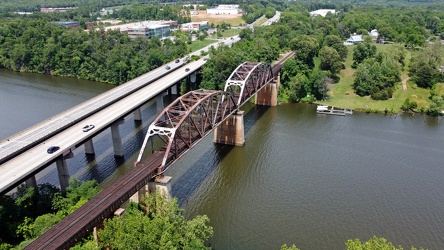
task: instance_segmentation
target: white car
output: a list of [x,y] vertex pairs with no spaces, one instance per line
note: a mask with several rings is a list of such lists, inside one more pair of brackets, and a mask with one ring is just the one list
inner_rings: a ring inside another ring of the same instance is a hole
[[87,132],[95,127],[93,124],[89,124],[87,125],[86,125],[82,128],[83,132]]

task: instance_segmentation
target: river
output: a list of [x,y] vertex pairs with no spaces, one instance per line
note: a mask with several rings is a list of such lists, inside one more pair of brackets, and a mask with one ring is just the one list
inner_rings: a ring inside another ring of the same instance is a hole
[[[421,115],[407,115],[399,116],[358,113],[344,117],[315,114],[315,105],[299,104],[281,105],[277,107],[262,107],[248,104],[242,108],[247,111],[245,117],[245,146],[239,147],[212,144],[212,135],[205,139],[166,172],[173,177],[172,183],[173,195],[177,197],[188,218],[201,214],[208,215],[214,228],[214,235],[210,242],[213,249],[279,249],[282,244],[295,244],[302,250],[344,249],[347,239],[361,238],[366,241],[375,234],[407,249],[412,246],[433,249],[444,248],[444,150],[444,131],[441,118],[432,118]],[[16,112],[1,113],[3,117],[1,127],[6,136],[15,133],[18,127],[28,126],[20,118],[41,114],[28,106],[67,108],[106,90],[88,81],[77,92],[75,84],[63,87],[51,77],[33,75],[25,80],[21,74],[0,71],[0,104],[15,108]],[[74,158],[68,160],[71,175],[84,179],[96,178],[106,186],[131,167],[149,124],[155,116],[155,106],[149,102],[142,110],[143,123],[135,123],[130,114],[119,128],[124,141],[125,155],[123,159],[113,158],[109,132],[105,130],[94,139],[96,158],[89,158],[84,155],[82,147],[76,150]],[[53,166],[39,175],[39,183],[48,181],[56,184],[57,178]],[[34,118],[36,122],[48,118],[61,110]],[[16,94],[14,98],[4,99],[4,89]],[[17,78],[21,81],[18,85],[6,82]],[[71,104],[66,99],[73,96],[79,99]],[[5,121],[18,126],[4,126]]]

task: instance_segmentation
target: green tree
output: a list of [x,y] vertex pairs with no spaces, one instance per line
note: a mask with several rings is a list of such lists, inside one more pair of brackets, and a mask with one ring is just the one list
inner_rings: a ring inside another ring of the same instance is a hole
[[348,54],[348,50],[346,46],[343,45],[343,41],[342,40],[339,36],[335,35],[326,35],[324,39],[323,47],[327,46],[332,48],[336,50],[339,55],[342,62],[344,62]]
[[333,48],[326,46],[328,47],[323,47],[319,52],[319,57],[321,62],[320,67],[323,71],[324,70],[330,71],[331,75],[334,76],[342,69],[344,68],[344,66],[342,62],[342,60],[338,52]]
[[353,50],[353,62],[354,60],[352,67],[356,68],[359,64],[363,62],[366,58],[370,58],[375,56],[376,54],[376,46],[369,43],[358,43]]
[[209,221],[208,216],[199,216],[190,220],[186,220],[182,214],[183,210],[179,209],[176,199],[168,200],[164,194],[158,192],[155,194],[150,194],[143,199],[140,209],[135,204],[128,207],[123,217],[115,217],[104,222],[104,229],[98,232],[100,240],[99,245],[100,248],[125,249],[211,249],[205,246],[205,242],[212,236],[213,232],[212,227],[208,225]]
[[287,244],[285,244],[281,246],[281,250],[300,250],[300,249],[296,247],[297,246],[293,244],[291,247],[286,245]]
[[[404,249],[400,246],[396,247],[390,242],[383,238],[378,238],[374,235],[369,241],[363,242],[359,239],[352,240],[348,240],[346,243],[347,250],[402,250]],[[412,247],[411,250],[417,250],[417,248]],[[420,248],[420,250],[424,249]]]
[[427,46],[422,50],[414,54],[411,61],[409,68],[409,74],[414,82],[420,87],[426,88],[430,88],[434,86],[436,82],[442,79],[443,74],[440,70],[444,62],[444,46],[440,43],[435,43]]
[[318,46],[318,41],[314,38],[307,35],[301,35],[296,37],[290,41],[290,46],[291,50],[295,51],[295,58],[303,62],[311,68],[315,67],[314,66],[314,62],[313,60],[316,55],[317,55],[319,44]]

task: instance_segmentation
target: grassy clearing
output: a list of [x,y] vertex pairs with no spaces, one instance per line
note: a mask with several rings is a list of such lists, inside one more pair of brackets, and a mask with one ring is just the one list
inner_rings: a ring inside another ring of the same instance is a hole
[[254,27],[258,27],[260,26],[268,20],[269,19],[264,16],[262,16],[254,25]]
[[199,50],[211,44],[216,43],[219,41],[215,39],[204,39],[203,41],[197,40],[193,42],[189,45],[191,49],[192,52]]
[[[403,90],[402,86],[402,82],[400,82],[395,86],[395,90],[391,99],[383,101],[372,100],[369,96],[363,97],[356,95],[353,89],[354,74],[355,70],[351,68],[353,55],[353,50],[354,46],[348,46],[348,55],[345,63],[346,68],[339,73],[341,80],[335,84],[329,84],[329,92],[330,100],[319,102],[320,104],[344,108],[350,108],[356,110],[371,112],[383,112],[398,113],[406,98],[407,98],[418,103],[418,108],[421,107],[427,108],[429,104],[429,100],[430,90],[419,88],[414,84],[408,81],[407,82],[407,90]],[[377,51],[389,50],[393,45],[388,44],[384,45],[377,44]],[[408,78],[407,71],[404,69],[401,76],[402,80],[406,80]],[[408,53],[406,61],[410,61],[410,53]],[[444,85],[443,85],[442,89],[444,93]]]

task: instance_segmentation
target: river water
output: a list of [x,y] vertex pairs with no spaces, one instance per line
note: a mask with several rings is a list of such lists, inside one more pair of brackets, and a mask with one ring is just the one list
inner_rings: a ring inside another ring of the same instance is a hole
[[[344,249],[347,239],[361,238],[366,241],[375,234],[407,249],[412,246],[436,249],[444,249],[444,131],[441,118],[430,118],[422,115],[388,116],[377,114],[356,113],[345,117],[315,114],[315,105],[291,104],[274,107],[262,107],[249,104],[242,107],[245,111],[245,146],[239,147],[213,144],[210,135],[166,172],[173,177],[172,183],[173,193],[189,218],[202,213],[208,215],[214,228],[214,235],[210,242],[213,249],[279,249],[282,244],[296,244],[301,250]],[[87,81],[77,93],[75,86],[63,87],[51,77],[44,77],[36,82],[37,75],[25,80],[20,73],[0,72],[0,103],[3,117],[1,127],[3,138],[15,132],[16,125],[10,132],[4,122],[22,125],[21,116],[30,116],[28,107],[33,105],[41,107],[70,105],[68,99],[75,97],[74,105],[107,89]],[[148,126],[154,118],[156,112],[153,103],[147,103],[142,110],[143,123],[135,123],[130,114],[120,128],[125,150],[124,159],[114,158],[112,154],[110,131],[105,131],[94,138],[96,158],[85,157],[82,147],[76,150],[74,158],[68,160],[70,174],[83,180],[94,178],[107,185],[131,168]],[[51,182],[57,185],[57,176],[53,166],[39,174],[39,182]],[[17,108],[18,114],[3,113],[6,105]],[[17,94],[14,98],[4,100],[4,89]],[[24,83],[17,85],[6,82],[17,78]],[[54,114],[43,114],[40,121]],[[20,96],[23,91],[27,94]]]

